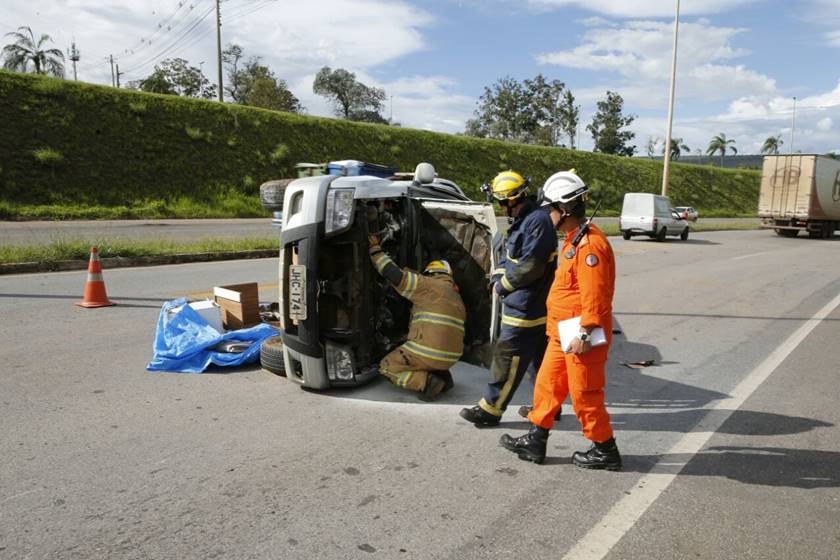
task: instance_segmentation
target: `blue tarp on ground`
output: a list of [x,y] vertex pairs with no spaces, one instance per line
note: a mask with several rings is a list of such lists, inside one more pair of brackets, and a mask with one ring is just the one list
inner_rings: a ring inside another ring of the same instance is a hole
[[[186,372],[199,373],[205,371],[209,365],[232,366],[256,362],[259,358],[261,344],[263,340],[279,334],[269,325],[264,323],[254,327],[221,333],[211,326],[194,310],[189,306],[187,298],[180,298],[166,302],[161,309],[154,344],[154,355],[146,370],[153,371]],[[252,345],[242,353],[228,353],[209,349],[220,342],[229,340],[244,341],[253,341]],[[171,314],[170,310],[181,307],[177,313]]]

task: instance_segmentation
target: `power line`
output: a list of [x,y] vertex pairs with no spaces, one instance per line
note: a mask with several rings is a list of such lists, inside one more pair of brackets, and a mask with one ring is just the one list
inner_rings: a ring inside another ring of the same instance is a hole
[[[130,47],[123,50],[123,54],[122,58],[128,58],[139,55],[145,55],[146,51],[161,42],[167,40],[166,36],[172,33],[181,33],[188,25],[187,21],[194,12],[194,9],[206,0],[193,0],[189,2],[182,2],[173,14],[163,22],[159,22],[157,28],[148,37],[144,37]],[[172,19],[177,15],[179,10],[184,6],[188,6],[188,10],[179,16],[177,20],[171,23]],[[158,38],[158,34],[163,34],[159,37]],[[179,28],[184,23],[183,27]]]
[[214,7],[210,6],[201,16],[178,37],[162,49],[153,55],[148,57],[140,62],[134,63],[131,67],[126,69],[126,72],[132,72],[136,70],[147,66],[170,54],[185,42],[195,29],[199,25],[214,11]]

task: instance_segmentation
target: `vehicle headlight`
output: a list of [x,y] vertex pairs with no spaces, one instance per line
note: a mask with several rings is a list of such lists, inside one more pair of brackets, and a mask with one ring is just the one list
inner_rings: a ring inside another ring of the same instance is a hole
[[351,381],[354,377],[354,372],[353,353],[349,347],[335,345],[328,342],[326,345],[326,364],[328,377],[332,380]]
[[351,189],[337,189],[328,191],[326,206],[326,234],[333,233],[348,228],[351,224],[353,216],[354,204],[354,191]]

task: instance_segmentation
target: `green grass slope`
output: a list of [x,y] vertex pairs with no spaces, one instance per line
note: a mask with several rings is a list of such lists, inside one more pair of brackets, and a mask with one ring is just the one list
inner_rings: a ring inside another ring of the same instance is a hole
[[[421,160],[434,164],[440,175],[457,181],[472,198],[479,199],[479,186],[500,171],[510,167],[530,175],[538,185],[556,170],[575,168],[593,189],[605,215],[618,213],[624,192],[659,192],[663,164],[648,160],[624,158],[556,148],[538,147],[407,129],[304,116],[207,101],[136,92],[45,77],[0,71],[0,218],[40,217],[47,218],[231,217],[263,216],[257,197],[260,182],[291,175],[295,162],[357,159],[391,165],[410,171]],[[710,167],[673,164],[670,194],[675,205],[693,205],[705,216],[754,215],[757,204],[760,174],[750,170],[723,170]]]

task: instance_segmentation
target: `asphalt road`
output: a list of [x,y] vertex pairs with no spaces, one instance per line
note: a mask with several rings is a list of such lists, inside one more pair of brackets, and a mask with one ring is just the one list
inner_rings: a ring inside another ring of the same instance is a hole
[[[272,228],[270,218],[252,219],[161,220],[58,221],[0,221],[0,246],[5,245],[15,246],[47,244],[54,241],[74,239],[84,239],[93,242],[99,240],[170,240],[182,242],[194,241],[206,238],[241,239],[273,237],[277,230]],[[745,218],[701,218],[701,223],[718,224],[743,223]],[[602,217],[596,219],[596,223],[617,223],[617,218]],[[499,218],[500,227],[506,227],[506,219]],[[755,224],[760,223],[756,217]]]
[[[524,463],[496,444],[502,432],[521,433],[527,426],[514,412],[530,395],[524,386],[499,429],[476,429],[459,418],[456,411],[478,399],[487,372],[464,364],[454,368],[457,386],[438,403],[426,404],[382,381],[360,389],[314,393],[252,366],[203,374],[146,373],[160,302],[179,295],[205,292],[217,284],[259,280],[264,300],[276,295],[276,263],[273,259],[104,271],[109,293],[119,306],[92,310],[71,305],[81,295],[85,272],[0,277],[0,434],[0,559],[143,559],[150,558],[303,559],[640,558],[837,559],[840,538],[840,409],[837,404],[840,316],[840,240],[783,239],[764,231],[699,233],[686,242],[613,239],[619,266],[614,316],[622,331],[610,352],[607,398],[626,468],[620,473],[583,471],[569,464],[571,452],[586,447],[575,419],[567,414],[551,434],[546,465]],[[656,366],[631,370],[620,363],[651,359]]]

